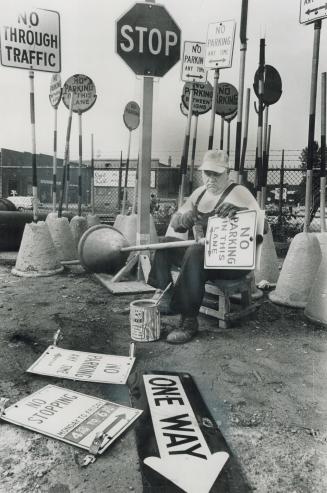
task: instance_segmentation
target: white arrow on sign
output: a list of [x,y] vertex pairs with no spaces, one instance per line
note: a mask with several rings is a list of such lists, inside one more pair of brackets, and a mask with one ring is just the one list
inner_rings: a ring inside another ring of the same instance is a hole
[[207,79],[207,72],[204,65],[205,57],[205,48],[206,44],[201,42],[184,41],[184,46],[182,66],[181,80],[185,82],[199,82],[204,83]]
[[143,375],[144,382],[160,457],[149,457],[144,459],[144,463],[171,481],[187,493],[208,493],[229,457],[228,453],[224,452],[211,453],[205,440],[179,377],[167,375]]
[[327,17],[327,3],[322,0],[301,0],[300,7],[300,23],[308,24],[320,19]]

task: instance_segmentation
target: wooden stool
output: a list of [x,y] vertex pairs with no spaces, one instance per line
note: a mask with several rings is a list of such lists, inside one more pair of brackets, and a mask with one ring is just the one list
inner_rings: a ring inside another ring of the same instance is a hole
[[[251,279],[248,275],[242,278],[234,280],[219,280],[206,282],[205,293],[200,311],[200,313],[218,318],[220,328],[228,328],[231,324],[231,323],[252,313],[257,309],[257,305],[251,301]],[[231,308],[231,298],[236,295],[240,296],[240,309],[232,311]]]

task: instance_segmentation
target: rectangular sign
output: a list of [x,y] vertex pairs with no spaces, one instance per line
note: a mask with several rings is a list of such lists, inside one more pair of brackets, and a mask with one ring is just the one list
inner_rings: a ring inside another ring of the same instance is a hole
[[139,417],[142,411],[124,406],[108,401],[52,385],[47,386],[19,401],[15,404],[5,409],[2,419],[6,421],[63,441],[82,448],[89,450],[97,434],[101,434],[101,443],[98,452],[100,454]]
[[[95,170],[94,175],[94,186],[101,187],[118,187],[119,183],[119,170],[113,170],[107,169],[109,170]],[[127,187],[131,188],[135,187],[136,175],[136,170],[129,170],[128,174]],[[156,175],[155,171],[151,171],[151,185],[150,183],[151,188],[155,188],[155,181]],[[125,180],[125,170],[123,170],[122,173],[121,185],[124,186]]]
[[327,17],[327,2],[322,0],[300,0],[300,23],[307,24],[311,23],[317,20],[322,19]]
[[1,64],[8,67],[48,72],[60,72],[61,68],[60,20],[59,12],[41,9],[35,9],[31,11],[23,11],[18,14],[10,16],[6,15],[2,17],[0,28],[0,42]]
[[207,72],[204,65],[205,59],[205,50],[206,44],[201,42],[184,41],[184,47],[182,65],[181,80],[187,82],[195,82],[202,83],[206,82],[207,78]]
[[215,217],[209,217],[205,242],[205,268],[212,269],[239,269],[254,270],[256,263],[256,242],[257,220],[257,212],[254,210],[251,211],[248,210],[237,213],[232,219],[213,216]]
[[102,383],[125,384],[135,360],[135,358],[121,356],[82,352],[78,351],[63,349],[56,346],[49,346],[36,362],[31,365],[27,372],[51,376],[59,378],[64,378],[82,381],[86,381]]
[[205,67],[209,69],[217,69],[230,68],[232,64],[235,34],[236,24],[234,20],[223,21],[209,24],[208,26],[206,48]]

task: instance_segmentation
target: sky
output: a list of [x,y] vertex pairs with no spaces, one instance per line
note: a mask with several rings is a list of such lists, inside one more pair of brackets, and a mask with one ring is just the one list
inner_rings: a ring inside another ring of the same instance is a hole
[[[91,159],[91,134],[94,134],[94,158],[119,158],[121,150],[126,158],[129,133],[123,122],[124,108],[129,101],[141,102],[142,81],[115,52],[116,20],[133,6],[135,2],[128,0],[21,0],[0,1],[1,17],[39,8],[54,10],[60,13],[62,82],[75,74],[84,74],[91,78],[96,86],[97,100],[93,107],[82,115],[83,159]],[[269,109],[269,122],[271,126],[271,149],[300,150],[307,145],[313,38],[313,25],[300,25],[299,20],[300,0],[249,0],[245,88],[252,88],[253,80],[258,64],[260,38],[266,37],[266,63],[275,67],[281,75],[283,86],[283,93],[280,100]],[[181,80],[181,63],[179,62],[163,77],[154,81],[152,141],[152,157],[166,162],[171,155],[173,165],[179,165],[184,140],[186,121],[180,110],[180,100],[184,84]],[[241,9],[241,0],[163,0],[161,1],[180,28],[182,45],[184,41],[206,41],[208,23],[234,19],[237,24],[232,68],[220,70],[220,82],[227,82],[239,87],[239,58],[240,52],[239,25]],[[28,70],[0,66],[0,147],[30,152],[32,148],[30,117]],[[54,111],[49,101],[51,73],[35,71],[35,93],[36,153],[53,154]],[[327,70],[326,20],[322,24],[318,82],[316,138],[320,138],[320,95],[321,73]],[[207,147],[210,123],[210,113],[199,117],[196,161],[200,160]],[[62,157],[64,153],[68,115],[66,107],[61,103],[58,109],[58,156]],[[256,98],[252,90],[248,149],[256,149],[257,119],[253,104]],[[78,159],[78,116],[74,115],[72,124],[70,154],[72,159]],[[137,157],[139,144],[139,129],[132,132],[130,158]],[[216,117],[214,147],[219,146],[220,130],[220,119]],[[231,125],[231,150],[235,147],[236,118]],[[213,72],[209,71],[208,80],[213,83]]]

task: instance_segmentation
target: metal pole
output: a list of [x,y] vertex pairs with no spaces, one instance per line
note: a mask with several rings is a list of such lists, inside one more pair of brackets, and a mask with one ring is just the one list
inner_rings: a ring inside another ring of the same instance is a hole
[[117,209],[119,213],[121,209],[121,197],[122,179],[122,169],[123,165],[122,156],[122,152],[121,150],[120,157],[120,165],[119,169],[118,186],[118,190]]
[[307,161],[306,184],[305,205],[305,209],[304,232],[307,232],[310,224],[310,210],[312,195],[312,178],[313,170],[312,172],[314,157],[314,145],[316,106],[317,83],[318,71],[320,42],[321,20],[317,20],[314,24],[314,38],[313,47],[312,68],[311,81],[310,102],[309,119],[308,142],[308,157]]
[[187,172],[188,157],[189,149],[190,137],[191,125],[192,115],[193,97],[194,89],[193,84],[190,89],[190,93],[188,113],[185,134],[183,151],[181,160],[180,175],[181,179],[179,195],[179,199],[178,201],[179,207],[182,205],[184,197],[185,187],[185,180]]
[[258,120],[257,143],[257,147],[258,151],[257,156],[257,169],[258,177],[257,196],[257,200],[260,205],[261,203],[262,187],[263,165],[262,167],[263,149],[262,141],[263,135],[263,104],[264,82],[264,76],[265,54],[265,39],[260,39],[260,48],[259,65],[260,71],[259,84],[259,99]]
[[271,135],[271,125],[269,125],[268,128],[268,134],[266,142],[266,153],[264,167],[264,179],[263,181],[264,185],[262,191],[262,201],[261,208],[264,210],[266,206],[267,186],[268,173],[269,163],[270,143]]
[[194,173],[195,157],[196,147],[197,137],[198,121],[199,115],[195,113],[193,136],[192,150],[191,159],[190,175],[189,186],[189,193],[190,195],[193,191],[193,181]]
[[90,183],[91,189],[91,212],[93,216],[95,213],[95,203],[94,184],[94,136],[95,135],[91,134],[91,179]]
[[320,180],[320,220],[321,232],[326,232],[325,210],[326,204],[326,78],[327,74],[324,72],[321,79],[321,157]]
[[[236,131],[235,152],[235,161],[234,168],[238,173],[238,177],[240,172],[240,161],[241,147],[242,125],[243,104],[244,94],[245,65],[246,58],[247,44],[247,26],[248,4],[248,0],[242,0],[241,20],[240,27],[240,39],[241,43],[240,50],[240,60],[239,83],[238,102],[237,125]],[[238,180],[240,182],[239,177]]]
[[279,205],[278,220],[278,224],[281,225],[282,219],[283,196],[284,178],[284,148],[282,151],[282,156],[280,174],[280,182],[279,201]]
[[267,179],[267,168],[268,164],[267,160],[267,156],[268,148],[267,150],[268,140],[268,124],[269,110],[269,106],[266,106],[264,113],[264,120],[263,143],[263,147],[262,152],[263,150],[262,167],[262,182],[261,205],[261,209],[265,208],[266,193]]
[[56,178],[57,170],[57,119],[58,107],[54,107],[54,131],[53,152],[53,186],[52,190],[53,206],[53,212],[56,212],[57,192],[57,182]]
[[124,215],[125,213],[127,196],[128,178],[129,166],[130,154],[131,140],[131,136],[132,132],[130,129],[129,131],[128,145],[127,158],[126,164],[125,171],[124,192],[123,193],[122,213]]
[[66,174],[67,178],[66,183],[65,197],[66,203],[66,209],[68,212],[69,206],[69,197],[70,179],[70,158],[68,154],[68,159],[66,167]]
[[139,157],[138,155],[137,162],[136,173],[135,180],[134,193],[132,209],[131,214],[135,214],[136,210],[137,199],[138,185],[138,173],[139,161]]
[[220,150],[223,150],[224,146],[224,121],[225,123],[223,116],[221,116],[221,125],[220,142]]
[[227,123],[227,146],[226,150],[228,157],[230,154],[230,126],[231,122],[229,120]]
[[137,231],[136,240],[137,244],[149,243],[150,237],[150,201],[151,159],[152,137],[152,124],[153,102],[153,77],[143,77],[143,86],[141,108],[141,122],[140,129],[139,158],[138,181],[138,187],[137,208],[138,212],[137,217]]
[[81,216],[82,196],[82,178],[81,174],[82,164],[82,113],[80,112],[78,113],[79,129],[79,156],[78,177],[78,216]]
[[30,116],[31,126],[32,148],[32,180],[33,202],[33,221],[37,223],[38,209],[38,201],[37,178],[36,151],[36,145],[35,122],[35,103],[34,80],[34,70],[29,71],[30,87]]
[[247,92],[246,102],[245,117],[245,123],[243,137],[242,149],[240,166],[239,171],[239,183],[243,182],[242,181],[242,176],[244,169],[246,153],[247,148],[248,132],[249,117],[250,103],[250,99],[251,91],[248,87]]
[[58,209],[58,217],[62,217],[62,211],[64,198],[66,181],[67,173],[67,166],[69,159],[69,145],[71,129],[72,118],[73,98],[73,93],[70,94],[70,99],[69,114],[67,127],[66,138],[65,150],[63,166],[62,177],[62,182],[61,191]]
[[214,76],[213,92],[212,101],[212,105],[211,116],[209,134],[209,139],[208,148],[209,150],[213,148],[214,128],[215,121],[216,107],[216,103],[218,87],[219,73],[219,69],[215,69]]

